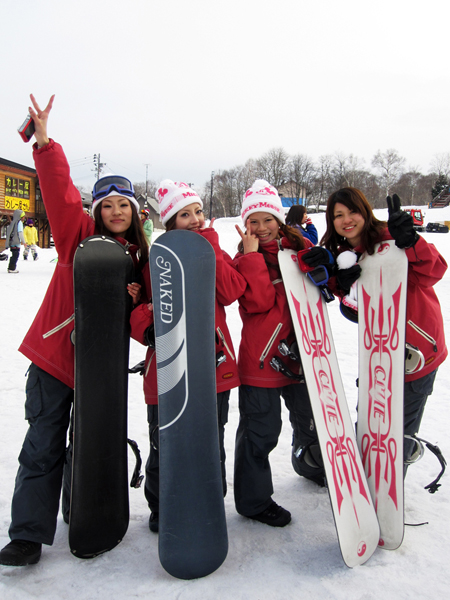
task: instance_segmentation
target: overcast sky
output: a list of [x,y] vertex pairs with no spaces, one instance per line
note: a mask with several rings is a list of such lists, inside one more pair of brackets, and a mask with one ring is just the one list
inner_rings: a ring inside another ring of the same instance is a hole
[[307,153],[312,159],[338,151],[364,158],[368,168],[376,151],[394,148],[406,159],[406,164],[427,173],[435,153],[450,152],[449,0],[380,0],[373,2],[362,0],[0,0],[2,76],[1,88],[0,156],[32,167],[31,144],[23,144],[16,130],[27,114],[30,91],[44,107],[52,93],[57,94],[49,123],[49,134],[65,148],[75,183],[90,188],[95,179],[90,160],[97,152],[109,171],[125,175],[134,181],[145,181],[147,163],[149,180],[168,178],[193,183],[199,188],[210,179],[211,172],[227,169],[258,157],[273,147],[283,147],[288,154]]

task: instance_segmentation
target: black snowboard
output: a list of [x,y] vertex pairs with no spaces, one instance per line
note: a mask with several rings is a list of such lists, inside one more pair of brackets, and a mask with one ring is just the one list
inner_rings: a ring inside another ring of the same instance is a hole
[[129,319],[132,300],[127,291],[127,284],[133,281],[133,261],[123,245],[111,238],[102,236],[92,236],[85,239],[76,250],[74,261],[75,326],[75,383],[73,459],[69,535],[71,553],[80,558],[90,558],[116,547],[126,533],[129,517],[127,458],[127,400],[129,341]]
[[216,398],[215,363],[215,254],[209,242],[196,233],[183,230],[169,231],[152,244],[150,260],[155,325],[160,427],[160,502],[159,525],[159,556],[162,565],[169,574],[182,579],[191,579],[205,576],[216,570],[226,558],[228,547],[220,461]]

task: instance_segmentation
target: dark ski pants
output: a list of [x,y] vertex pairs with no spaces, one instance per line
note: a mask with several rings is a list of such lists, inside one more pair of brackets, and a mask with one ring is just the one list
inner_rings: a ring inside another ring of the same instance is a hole
[[[418,379],[409,382],[405,382],[404,389],[404,435],[413,435],[418,433],[420,427],[428,396],[432,394],[435,379],[438,369]],[[408,439],[404,439],[404,461],[408,460],[411,456],[415,447],[415,441]]]
[[237,512],[245,516],[253,516],[265,510],[272,501],[273,488],[269,454],[277,445],[282,426],[281,407],[281,396],[285,401],[293,431],[293,448],[317,441],[317,437],[307,388],[305,384],[291,384],[281,388],[262,388],[242,385],[239,389],[239,403],[240,419],[236,436],[234,482],[235,501]]
[[20,247],[10,247],[11,255],[8,267],[8,270],[15,270],[16,268],[20,253]]
[[54,539],[61,491],[64,461],[66,449],[66,437],[74,394],[73,390],[35,365],[31,363],[26,386],[25,418],[28,420],[29,426],[19,457],[19,467],[16,478],[11,510],[12,518],[9,534],[11,539],[21,539],[51,545]]
[[[159,454],[158,405],[147,405],[147,418],[149,426],[149,430],[150,450],[145,469],[146,475],[144,492],[151,512],[159,513]],[[223,491],[225,497],[227,490],[225,461],[226,457],[224,446],[224,440],[225,426],[228,420],[229,401],[230,391],[217,393],[218,428]]]

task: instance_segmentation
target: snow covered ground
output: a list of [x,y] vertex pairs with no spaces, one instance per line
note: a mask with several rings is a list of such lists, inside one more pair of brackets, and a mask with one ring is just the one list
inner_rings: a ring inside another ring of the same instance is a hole
[[[237,393],[235,389],[231,394],[229,422],[226,431],[226,442],[229,492],[226,501],[229,542],[229,555],[220,569],[206,578],[190,581],[175,580],[162,569],[158,557],[158,536],[148,530],[149,513],[142,490],[130,490],[130,522],[127,534],[117,548],[93,560],[79,560],[70,554],[67,538],[68,529],[60,516],[55,541],[52,547],[45,546],[39,565],[22,568],[0,567],[0,597],[4,600],[35,598],[66,600],[163,598],[184,600],[313,599],[355,600],[420,598],[438,600],[448,596],[447,572],[450,555],[450,478],[445,474],[440,490],[433,496],[422,488],[438,474],[439,464],[430,453],[409,470],[405,491],[405,521],[409,524],[428,523],[418,527],[406,527],[403,545],[393,552],[378,549],[365,565],[352,569],[346,567],[341,558],[327,492],[294,474],[290,462],[291,431],[286,411],[279,443],[271,457],[276,502],[292,511],[292,524],[282,529],[275,529],[239,516],[233,507],[233,459],[234,437],[238,420]],[[0,306],[2,318],[0,341],[0,548],[9,542],[10,504],[19,453],[27,425],[24,419],[24,386],[28,360],[16,351],[39,306],[55,266],[56,250],[41,250],[38,262],[19,261],[20,275],[8,275],[3,261],[0,273]],[[441,367],[422,425],[421,436],[439,445],[445,457],[450,460],[449,363]],[[357,363],[357,327],[343,318],[335,301],[329,307],[335,342],[350,410],[355,418]],[[129,390],[129,436],[137,441],[145,460],[148,448],[146,415],[140,375],[131,375]],[[215,225],[224,249],[234,256],[238,239],[234,226],[240,219],[220,219]],[[436,287],[443,311],[448,342],[450,338],[450,272]],[[424,237],[435,245],[450,263],[450,234],[424,233]],[[236,304],[228,309],[228,323],[237,349],[240,333],[240,320]],[[145,349],[132,341],[130,364],[138,363],[145,355]],[[322,236],[325,226],[324,215],[312,214],[311,218]],[[388,211],[378,211],[380,218],[386,218]],[[133,465],[130,451],[130,470]]]

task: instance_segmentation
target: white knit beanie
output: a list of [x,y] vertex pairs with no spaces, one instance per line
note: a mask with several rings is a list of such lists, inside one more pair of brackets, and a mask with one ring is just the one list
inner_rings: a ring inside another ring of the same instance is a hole
[[160,211],[160,216],[163,226],[174,215],[187,206],[194,203],[198,203],[203,210],[203,202],[196,192],[189,187],[186,183],[181,182],[177,182],[167,179],[161,182],[156,193],[156,197],[159,203]]
[[129,201],[131,205],[135,207],[139,214],[140,208],[139,204],[134,196],[121,195],[116,190],[112,190],[109,194],[103,197],[93,200],[91,210],[93,216],[97,207],[101,205],[102,201],[109,197],[116,196],[121,197]]
[[241,211],[241,217],[245,226],[247,218],[253,213],[258,212],[266,212],[275,216],[283,223],[285,223],[285,212],[280,198],[276,189],[265,180],[256,180],[250,189],[245,193]]

